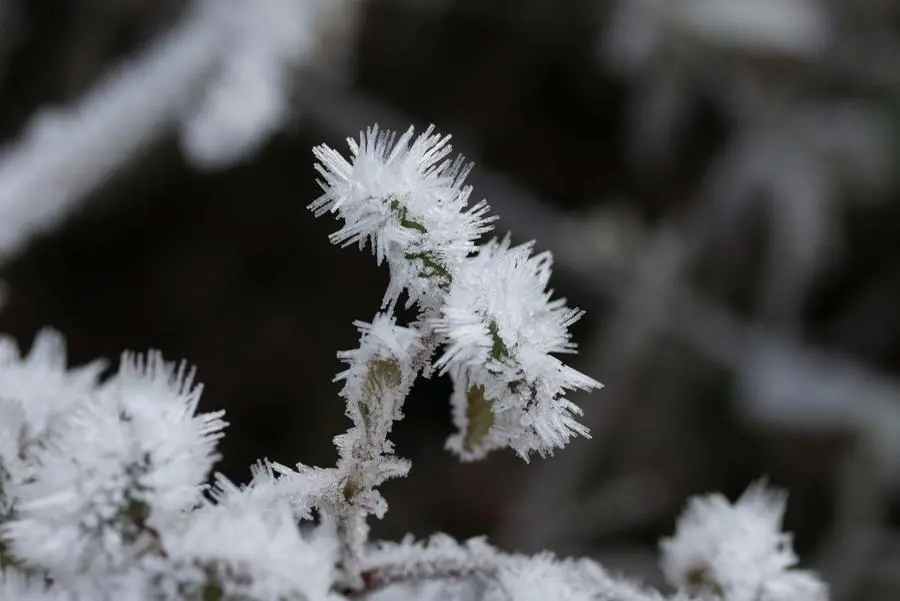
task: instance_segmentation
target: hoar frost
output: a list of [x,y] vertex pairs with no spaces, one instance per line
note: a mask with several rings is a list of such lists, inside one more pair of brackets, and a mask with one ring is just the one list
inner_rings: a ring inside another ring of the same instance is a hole
[[[719,496],[696,499],[690,504],[673,537],[663,542],[663,569],[678,591],[671,597],[612,576],[593,560],[559,559],[549,552],[532,557],[501,552],[479,537],[461,543],[445,535],[396,543],[370,541],[368,519],[382,517],[389,507],[378,487],[387,479],[407,476],[411,463],[397,456],[390,437],[416,378],[437,372],[453,379],[452,414],[458,430],[447,446],[466,461],[507,446],[526,460],[532,452],[548,455],[588,429],[576,420],[581,410],[565,397],[569,391],[597,389],[601,385],[556,357],[576,351],[568,330],[583,314],[548,291],[552,262],[549,252],[534,254],[532,243],[512,247],[509,237],[478,244],[493,222],[485,202],[467,203],[472,189],[464,183],[471,166],[451,155],[450,139],[432,132],[395,134],[372,128],[350,143],[350,159],[323,145],[314,149],[323,195],[309,206],[316,214],[335,213],[344,223],[330,238],[335,244],[367,246],[391,271],[382,309],[370,322],[355,322],[360,334],[358,348],[338,353],[346,368],[337,376],[351,426],[334,440],[340,457],[334,467],[287,466],[264,459],[252,466],[250,482],[242,486],[211,472],[225,423],[221,412],[199,412],[202,389],[186,365],[166,362],[159,353],[123,355],[118,371],[103,381],[101,362],[74,369],[67,366],[62,337],[49,331],[38,334],[30,354],[21,355],[14,341],[0,337],[0,601],[345,601],[351,598],[375,601],[702,601],[823,601],[828,591],[811,573],[798,570],[788,536],[780,532],[784,497],[756,485],[733,506]],[[399,324],[393,310],[403,292],[420,313],[408,324]]]
[[793,550],[790,535],[780,531],[787,498],[783,493],[766,489],[762,482],[757,482],[749,488],[736,503],[731,504],[720,494],[693,498],[680,519],[674,536],[662,541],[662,568],[668,579],[676,586],[698,593],[712,594],[730,601],[824,601],[828,598],[826,587],[810,572],[794,569],[798,559]]
[[433,133],[432,127],[416,137],[410,127],[401,137],[371,127],[356,140],[349,139],[350,161],[326,145],[314,149],[324,194],[309,207],[318,215],[333,211],[344,223],[331,237],[333,243],[369,245],[380,263],[386,259],[392,272],[385,303],[392,306],[404,289],[423,312],[423,320],[416,324],[422,337],[444,346],[444,352],[432,366],[450,374],[455,386],[452,399],[454,422],[459,431],[446,444],[463,459],[477,459],[494,449],[510,447],[526,460],[534,450],[544,456],[565,445],[573,435],[588,435],[587,428],[575,420],[581,410],[564,397],[567,390],[600,388],[600,384],[561,362],[554,354],[575,352],[568,330],[583,312],[565,306],[565,299],[552,300],[552,291],[546,291],[553,260],[548,252],[532,256],[532,243],[511,248],[509,237],[477,246],[478,238],[491,229],[486,202],[467,205],[472,189],[463,182],[471,168],[461,156],[451,160],[449,138]]

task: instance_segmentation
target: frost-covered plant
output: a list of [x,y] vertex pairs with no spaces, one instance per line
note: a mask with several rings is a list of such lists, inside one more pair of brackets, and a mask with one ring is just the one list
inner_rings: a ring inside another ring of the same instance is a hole
[[716,494],[692,499],[680,520],[674,536],[662,541],[662,568],[669,581],[686,590],[700,594],[704,593],[734,601],[786,601],[798,599],[824,599],[828,595],[824,586],[812,572],[793,569],[798,560],[793,550],[790,535],[780,531],[786,500],[785,494],[766,490],[762,482],[757,482],[748,489],[733,506],[721,495]]
[[[458,430],[446,445],[466,461],[507,446],[527,460],[531,454],[548,455],[588,430],[576,421],[579,409],[565,398],[568,391],[597,389],[600,384],[561,362],[555,355],[576,350],[567,329],[582,315],[546,290],[552,267],[549,253],[533,255],[531,244],[513,247],[508,238],[477,244],[492,222],[486,203],[467,204],[471,189],[463,183],[470,167],[460,159],[451,160],[448,139],[429,130],[415,138],[411,129],[400,137],[372,128],[352,142],[350,160],[324,145],[314,149],[324,194],[310,206],[317,214],[336,213],[344,224],[332,237],[335,243],[369,245],[380,262],[388,262],[391,278],[381,311],[368,323],[358,322],[359,348],[339,353],[347,368],[338,375],[352,427],[335,438],[340,460],[332,468],[290,467],[263,460],[254,466],[249,484],[237,487],[219,473],[206,485],[224,426],[222,412],[198,413],[201,389],[185,364],[168,364],[159,353],[125,354],[115,375],[101,381],[102,363],[67,369],[62,337],[49,331],[39,334],[30,353],[22,356],[11,340],[0,342],[0,600],[260,600],[340,601],[347,598],[518,601],[652,601],[667,597],[612,576],[592,560],[559,560],[548,552],[534,557],[504,554],[480,538],[459,542],[440,534],[425,541],[369,542],[367,519],[384,515],[388,505],[377,488],[384,480],[407,475],[409,462],[395,456],[389,433],[416,378],[439,371],[454,380],[453,414]],[[672,599],[715,598],[731,601],[818,601],[827,598],[825,586],[809,573],[797,571],[789,537],[779,532],[784,498],[756,486],[733,507],[719,496],[693,501],[673,538],[663,543],[663,569],[678,591]],[[403,293],[419,315],[407,325],[398,325],[393,310]]]

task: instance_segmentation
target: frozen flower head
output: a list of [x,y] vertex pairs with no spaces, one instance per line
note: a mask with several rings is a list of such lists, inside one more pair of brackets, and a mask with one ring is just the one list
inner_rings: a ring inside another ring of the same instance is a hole
[[508,235],[502,242],[491,241],[460,270],[445,299],[440,316],[433,320],[434,330],[446,338],[446,350],[435,365],[452,374],[455,386],[453,398],[454,417],[460,432],[449,441],[449,446],[464,458],[475,459],[492,449],[509,446],[526,459],[531,450],[545,454],[565,445],[573,434],[587,435],[587,429],[574,419],[581,411],[565,398],[566,391],[574,389],[588,390],[600,387],[599,383],[566,365],[552,354],[575,352],[568,328],[581,317],[582,311],[565,306],[565,299],[552,299],[553,291],[546,289],[551,273],[552,259],[548,252],[532,256],[532,243],[511,248]]
[[693,498],[680,519],[674,536],[662,541],[662,568],[670,583],[687,592],[710,595],[730,601],[824,601],[828,598],[827,587],[810,572],[793,569],[798,560],[793,550],[791,535],[780,530],[787,497],[783,493],[766,489],[761,481],[749,487],[736,503],[732,504],[720,494]]
[[15,556],[62,574],[89,572],[117,567],[155,547],[156,532],[167,524],[178,521],[185,512],[200,503],[202,488],[215,457],[215,444],[223,427],[222,412],[195,415],[201,389],[193,385],[191,372],[164,362],[158,353],[145,357],[126,355],[116,376],[63,417],[50,438],[33,452],[33,467],[28,478],[14,487],[15,516],[0,529],[0,535],[9,540]]
[[382,132],[375,126],[362,133],[358,141],[348,139],[351,155],[350,161],[326,145],[315,147],[316,169],[322,177],[319,184],[325,192],[309,206],[318,216],[327,212],[337,213],[345,225],[331,236],[332,243],[346,245],[358,243],[360,248],[370,244],[379,264],[386,259],[391,271],[391,280],[385,296],[385,304],[394,303],[405,288],[413,301],[430,308],[450,285],[460,265],[475,249],[475,241],[490,228],[491,218],[486,216],[488,208],[484,201],[468,206],[471,188],[463,183],[471,167],[460,157],[450,161],[449,136],[434,134],[431,127],[414,139],[412,127],[398,138],[394,132]]
[[32,453],[49,434],[49,430],[82,399],[96,390],[98,377],[104,365],[104,361],[97,361],[76,369],[67,369],[65,346],[62,336],[50,330],[44,330],[37,335],[29,354],[21,355],[14,340],[0,336],[0,517],[10,513],[16,484],[29,478],[32,467],[28,461]]

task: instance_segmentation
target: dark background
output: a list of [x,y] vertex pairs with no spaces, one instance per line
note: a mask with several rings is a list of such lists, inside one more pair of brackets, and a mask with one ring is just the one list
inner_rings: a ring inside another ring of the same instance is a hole
[[[151,347],[197,364],[207,410],[225,407],[230,424],[219,469],[241,482],[255,458],[329,466],[336,458],[330,440],[347,426],[332,375],[341,369],[334,352],[355,346],[354,319],[372,319],[388,277],[367,254],[328,245],[327,236],[337,225],[328,217],[317,220],[304,208],[318,195],[310,149],[317,143],[337,144],[375,120],[392,127],[438,125],[475,164],[475,198],[486,197],[501,218],[497,229],[554,251],[558,263],[553,287],[589,314],[574,330],[583,352],[572,362],[607,387],[579,400],[595,438],[577,441],[555,458],[526,465],[506,452],[463,466],[441,449],[450,429],[447,382],[421,381],[396,432],[398,453],[414,461],[410,478],[384,486],[391,510],[375,531],[384,538],[442,530],[461,537],[486,533],[503,547],[594,555],[614,568],[657,583],[655,542],[674,529],[674,520],[689,495],[718,489],[733,498],[760,475],[791,492],[786,522],[805,564],[822,570],[837,599],[894,599],[900,592],[898,459],[872,449],[872,422],[897,420],[900,360],[900,209],[891,154],[881,186],[837,186],[828,225],[838,232],[803,261],[808,220],[791,225],[757,190],[734,205],[707,199],[707,182],[745,122],[702,84],[664,153],[635,151],[634,108],[644,91],[605,63],[597,53],[612,7],[608,2],[529,0],[513,2],[372,0],[363,6],[343,84],[297,72],[297,117],[259,153],[226,170],[200,171],[183,160],[174,136],[166,135],[79,205],[62,226],[35,238],[0,269],[8,290],[0,327],[27,348],[39,327],[50,326],[66,334],[73,363]],[[15,25],[0,31],[0,137],[12,143],[38,107],[74,102],[106,71],[177,20],[184,6],[176,0],[87,1],[13,1]],[[892,124],[900,116],[898,87],[858,68],[830,69],[819,62],[792,64],[706,49],[713,68],[745,69],[765,85],[790,87],[796,104],[833,100],[875,108]],[[833,394],[863,414],[870,395],[889,417],[844,424],[815,419],[756,419],[742,402],[755,378],[785,378],[803,401]],[[747,367],[759,340],[792,349],[775,372]],[[897,9],[869,1],[881,35],[897,34]],[[866,14],[837,42],[866,37]]]

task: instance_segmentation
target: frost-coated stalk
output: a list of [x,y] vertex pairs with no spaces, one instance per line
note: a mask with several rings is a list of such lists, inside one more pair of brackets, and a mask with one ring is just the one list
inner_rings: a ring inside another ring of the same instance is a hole
[[349,431],[335,439],[339,452],[340,496],[331,510],[335,515],[340,548],[340,569],[347,586],[359,589],[362,585],[360,566],[368,536],[367,518],[371,513],[380,519],[388,507],[376,488],[385,479],[406,476],[410,463],[394,456],[392,444],[388,438],[393,422],[402,418],[402,405],[412,385],[418,363],[412,359],[423,350],[414,331],[396,326],[390,317],[380,313],[371,324],[356,322],[362,334],[360,346],[357,350],[341,352],[339,356],[349,364],[348,369],[337,377],[346,381],[341,394],[347,402],[347,413],[354,425]]
[[[355,568],[365,537],[365,515],[384,513],[381,497],[367,498],[384,478],[405,475],[409,465],[392,460],[387,435],[418,370],[429,370],[435,340],[447,344],[447,352],[434,366],[446,371],[452,367],[457,386],[455,418],[462,431],[447,444],[465,458],[476,458],[494,447],[505,446],[509,439],[496,421],[491,402],[537,406],[544,391],[537,369],[529,382],[512,350],[518,350],[518,338],[529,333],[522,328],[522,317],[549,329],[547,344],[562,352],[571,348],[564,328],[579,316],[577,311],[561,310],[561,302],[548,303],[543,290],[550,272],[549,255],[542,255],[529,264],[529,246],[510,251],[508,242],[490,244],[478,252],[474,241],[491,228],[485,201],[466,209],[471,188],[462,184],[470,168],[462,159],[448,160],[448,138],[432,134],[430,129],[413,140],[411,129],[397,140],[393,134],[371,129],[352,145],[353,165],[327,146],[315,148],[324,194],[310,206],[318,214],[335,211],[344,221],[344,227],[330,237],[335,243],[370,245],[379,262],[388,261],[392,276],[383,304],[391,309],[405,290],[409,304],[417,303],[423,315],[410,329],[397,327],[382,313],[371,325],[357,324],[364,333],[359,350],[341,355],[351,366],[341,376],[348,381],[342,393],[355,427],[336,441],[342,454],[338,469],[345,473],[343,500],[349,507],[339,514],[338,529],[344,551],[344,573],[351,584],[361,584]],[[571,420],[549,425],[544,433],[526,424],[527,416],[505,411],[510,432],[517,429],[513,416],[526,428],[521,437],[543,435],[544,441],[524,440],[517,450],[524,456],[534,447],[546,450],[563,444],[570,431],[587,433]],[[489,305],[499,294],[510,298],[512,311],[491,311]],[[581,387],[590,388],[597,383],[571,370],[563,372]],[[569,408],[559,397],[565,382],[558,382],[546,402],[558,401],[563,412]],[[411,348],[417,339],[428,340],[424,347]],[[488,281],[507,286],[506,290],[486,286]],[[501,323],[505,328],[509,344],[500,336]]]
[[[549,253],[533,255],[531,243],[512,248],[508,237],[477,245],[493,220],[484,201],[468,206],[467,166],[460,157],[450,161],[448,139],[427,131],[414,139],[412,129],[399,137],[372,128],[350,143],[351,160],[324,146],[314,149],[324,194],[310,206],[318,214],[333,212],[344,221],[333,242],[371,247],[379,262],[388,262],[391,277],[381,310],[370,323],[357,322],[359,347],[337,355],[347,366],[337,377],[352,426],[334,440],[340,456],[334,468],[288,467],[264,459],[252,467],[250,483],[238,487],[219,474],[206,486],[224,424],[221,413],[198,413],[201,386],[193,384],[193,370],[163,361],[161,354],[124,355],[118,371],[101,382],[102,363],[67,369],[62,338],[48,331],[39,335],[30,353],[22,356],[13,342],[0,337],[0,601],[343,601],[351,597],[377,601],[662,601],[825,601],[828,589],[811,573],[796,569],[789,536],[780,531],[785,497],[755,484],[734,506],[718,495],[693,500],[672,538],[662,542],[663,571],[678,592],[670,597],[612,576],[592,560],[560,560],[548,552],[532,557],[502,553],[480,538],[459,542],[439,533],[425,541],[369,542],[368,516],[382,517],[388,507],[378,488],[386,479],[406,476],[411,464],[395,456],[389,434],[418,375],[449,374],[453,382],[452,411],[457,430],[446,446],[464,460],[476,460],[493,450],[508,447],[527,460],[533,452],[547,456],[587,429],[575,420],[580,410],[564,397],[569,390],[599,388],[599,383],[562,363],[555,355],[575,351],[567,329],[582,315],[546,290],[552,267]],[[398,325],[393,311],[402,294],[419,315],[410,324]]]

